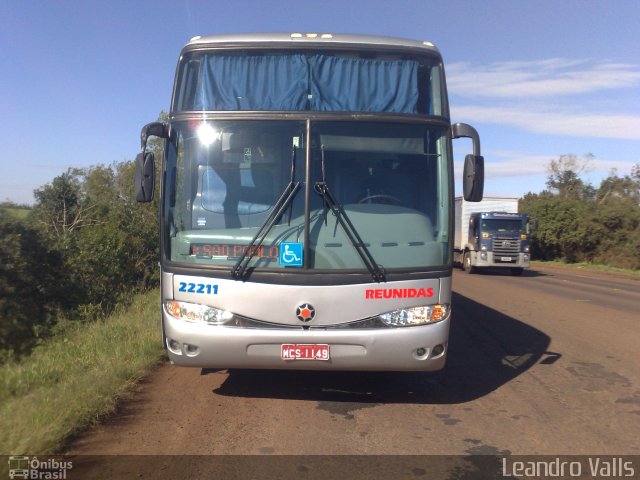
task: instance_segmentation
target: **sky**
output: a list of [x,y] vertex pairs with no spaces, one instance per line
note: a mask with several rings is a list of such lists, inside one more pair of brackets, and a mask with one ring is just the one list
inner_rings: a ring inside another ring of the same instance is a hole
[[[640,2],[636,0],[494,0],[472,1],[440,0],[152,0],[73,1],[69,0],[2,0],[0,10],[0,200],[32,205],[35,191],[72,167],[101,166],[136,158],[141,127],[168,110],[176,63],[182,46],[193,36],[245,32],[302,32],[388,35],[433,42],[444,56],[452,121],[469,123],[479,131],[485,164],[487,195],[519,196],[544,190],[550,161],[566,154],[588,160],[582,178],[596,186],[615,168],[618,176],[627,175],[640,160]],[[468,138],[453,142],[458,189],[463,159],[472,149]]]

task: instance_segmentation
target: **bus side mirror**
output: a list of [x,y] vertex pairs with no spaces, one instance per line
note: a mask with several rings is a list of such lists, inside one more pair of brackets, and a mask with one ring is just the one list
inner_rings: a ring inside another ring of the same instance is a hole
[[136,201],[143,203],[147,203],[153,200],[155,184],[155,159],[152,152],[138,154],[136,158],[135,180],[136,196]]
[[155,182],[155,159],[153,153],[146,151],[147,143],[149,136],[155,136],[161,138],[168,138],[168,127],[165,123],[159,122],[153,122],[146,125],[142,128],[140,136],[141,144],[141,153],[136,156],[135,180],[136,201],[143,203],[151,202],[154,196]]
[[484,181],[484,157],[468,154],[465,158],[463,174],[463,196],[466,201],[477,202],[481,201],[483,197]]
[[147,141],[150,136],[155,136],[161,138],[168,138],[168,129],[166,123],[157,122],[153,122],[146,125],[142,128],[140,136],[141,144],[141,150],[143,151],[146,149]]
[[484,181],[484,159],[480,153],[480,141],[478,133],[472,126],[462,123],[457,123],[451,126],[452,137],[453,139],[464,137],[471,138],[473,147],[473,154],[466,155],[464,164],[463,177],[463,196],[466,201],[477,202],[481,201],[483,197]]

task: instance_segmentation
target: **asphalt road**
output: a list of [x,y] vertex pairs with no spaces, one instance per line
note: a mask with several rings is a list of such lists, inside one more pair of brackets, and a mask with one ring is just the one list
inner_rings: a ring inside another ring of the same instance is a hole
[[[640,455],[640,280],[626,276],[560,268],[536,267],[519,278],[500,273],[471,275],[454,270],[453,320],[447,366],[442,372],[402,374],[234,371],[207,371],[162,365],[140,384],[131,399],[124,403],[117,414],[96,428],[76,438],[65,453],[69,455],[367,455]],[[426,470],[413,467],[412,475],[419,478]],[[308,472],[310,467],[297,464],[298,473]]]

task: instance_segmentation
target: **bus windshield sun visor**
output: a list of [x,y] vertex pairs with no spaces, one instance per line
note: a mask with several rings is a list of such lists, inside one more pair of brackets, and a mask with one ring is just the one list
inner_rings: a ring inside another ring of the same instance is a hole
[[370,273],[374,281],[379,283],[386,281],[384,270],[378,265],[343,208],[335,199],[325,181],[325,162],[324,145],[321,145],[321,161],[322,181],[314,183],[314,190],[322,197],[325,207],[331,210],[344,230],[347,236]]
[[282,194],[273,207],[270,213],[236,263],[232,268],[231,273],[234,278],[238,280],[244,279],[248,266],[258,249],[262,244],[270,231],[292,202],[302,183],[294,181],[295,177],[296,149],[294,146],[292,153],[291,170],[290,182],[285,188]]

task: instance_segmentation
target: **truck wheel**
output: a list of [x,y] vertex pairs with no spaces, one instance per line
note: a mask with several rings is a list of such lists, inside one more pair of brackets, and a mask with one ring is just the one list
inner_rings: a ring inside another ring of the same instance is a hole
[[469,252],[465,252],[463,259],[463,267],[466,272],[470,274],[472,274],[476,273],[476,267],[474,267],[471,263],[471,256]]
[[511,268],[511,275],[515,276],[519,276],[523,274],[523,271],[524,269],[520,267],[513,267],[515,268]]

